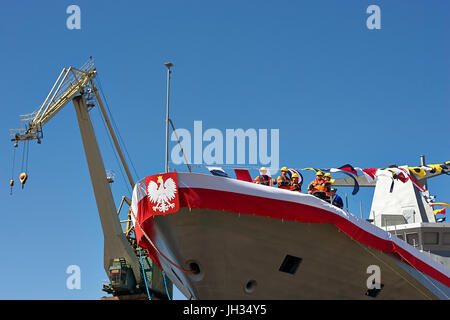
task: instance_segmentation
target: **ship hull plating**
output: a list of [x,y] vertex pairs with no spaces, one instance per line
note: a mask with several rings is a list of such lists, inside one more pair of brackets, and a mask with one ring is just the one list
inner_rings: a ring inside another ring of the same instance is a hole
[[[175,214],[154,217],[153,241],[162,252],[186,270],[196,266],[200,271],[196,274],[183,273],[159,254],[159,260],[166,273],[181,292],[189,299],[370,299],[442,299],[449,295],[448,287],[434,283],[431,278],[412,268],[395,255],[374,249],[353,239],[329,223],[311,223],[283,220],[260,216],[212,210],[183,208]],[[374,284],[382,290],[373,290]]]

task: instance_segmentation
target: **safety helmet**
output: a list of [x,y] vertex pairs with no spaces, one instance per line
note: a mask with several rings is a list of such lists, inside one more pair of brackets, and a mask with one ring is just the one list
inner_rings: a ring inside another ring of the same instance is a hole
[[330,173],[326,173],[325,172],[324,177],[328,177],[331,178],[331,174]]
[[266,167],[262,167],[261,166],[260,171],[267,171],[267,168]]
[[323,176],[323,172],[321,171],[317,171],[316,174],[316,176]]
[[288,171],[287,167],[282,167],[281,170],[282,172],[285,171],[287,172]]
[[299,178],[299,175],[297,173],[293,173],[292,178]]

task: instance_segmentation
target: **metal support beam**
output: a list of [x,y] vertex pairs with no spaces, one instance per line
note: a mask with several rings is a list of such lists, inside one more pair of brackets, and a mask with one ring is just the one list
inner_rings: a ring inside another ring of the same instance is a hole
[[109,275],[109,264],[111,259],[123,257],[132,267],[137,283],[141,282],[142,278],[139,261],[133,249],[123,233],[118,217],[111,189],[106,177],[106,173],[104,165],[87,108],[85,99],[82,94],[81,96],[77,96],[73,99],[88,166],[99,215],[104,237],[104,266],[105,270]]

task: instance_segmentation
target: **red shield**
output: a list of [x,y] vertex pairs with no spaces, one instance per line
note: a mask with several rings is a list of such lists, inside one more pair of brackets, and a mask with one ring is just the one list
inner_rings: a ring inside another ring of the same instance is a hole
[[179,194],[177,176],[176,172],[162,174],[149,176],[146,177],[146,184],[147,198],[150,214],[151,215],[163,215],[177,212],[179,208]]

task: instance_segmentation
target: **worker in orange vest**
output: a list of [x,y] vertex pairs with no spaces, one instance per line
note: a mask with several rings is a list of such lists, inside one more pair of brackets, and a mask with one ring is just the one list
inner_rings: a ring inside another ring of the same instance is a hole
[[281,170],[281,175],[278,177],[277,182],[279,188],[284,189],[291,189],[291,184],[292,180],[288,175],[289,169],[288,171],[287,167],[282,167]]
[[262,184],[267,186],[271,186],[274,184],[276,184],[276,181],[267,174],[267,168],[265,167],[261,167],[259,171],[260,173],[261,174],[252,181],[257,184]]
[[324,181],[323,185],[324,185],[326,196],[330,198],[331,194],[331,186],[334,180],[331,179],[331,174],[329,173],[325,173],[323,177]]
[[293,173],[292,178],[291,186],[291,190],[294,191],[301,192],[301,187],[299,183],[299,175],[297,173]]
[[318,191],[323,192],[325,192],[325,188],[324,183],[325,181],[323,177],[323,172],[319,170],[319,171],[316,172],[316,179],[311,182],[308,186],[308,193],[311,194]]

